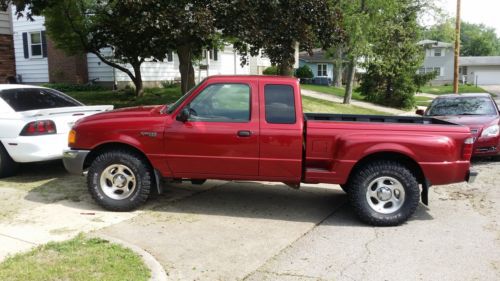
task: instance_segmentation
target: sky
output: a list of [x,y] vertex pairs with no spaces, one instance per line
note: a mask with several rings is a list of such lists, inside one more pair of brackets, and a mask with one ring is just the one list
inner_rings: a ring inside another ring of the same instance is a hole
[[[500,0],[461,0],[461,16],[463,21],[474,23],[482,23],[487,26],[492,27],[496,29],[497,36],[500,36]],[[456,14],[456,10],[457,0],[436,0],[436,3],[442,7],[444,11],[448,12],[450,16],[454,17]]]

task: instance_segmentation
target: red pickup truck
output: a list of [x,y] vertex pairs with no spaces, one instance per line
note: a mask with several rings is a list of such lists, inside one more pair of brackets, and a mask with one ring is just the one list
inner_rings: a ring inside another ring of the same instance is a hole
[[477,173],[469,169],[473,140],[469,128],[433,118],[416,117],[322,114],[318,113],[303,113],[299,83],[295,78],[264,76],[213,76],[206,79],[173,104],[148,107],[125,108],[84,118],[75,124],[69,136],[69,150],[65,151],[63,160],[67,171],[78,174],[86,170],[89,190],[95,200],[104,208],[116,211],[132,210],[145,202],[154,189],[161,193],[160,179],[187,180],[200,184],[209,179],[267,181],[282,182],[297,189],[301,183],[326,183],[339,184],[349,195],[353,208],[362,221],[374,225],[398,225],[407,220],[415,211],[422,195],[422,201],[427,205],[427,190],[431,186],[474,180]]

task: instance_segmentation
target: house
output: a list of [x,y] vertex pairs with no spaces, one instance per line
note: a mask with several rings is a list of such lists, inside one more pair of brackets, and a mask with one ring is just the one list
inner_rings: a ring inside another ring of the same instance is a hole
[[[107,65],[96,56],[92,54],[83,54],[76,56],[68,56],[63,52],[55,48],[50,38],[45,32],[44,17],[37,16],[32,22],[22,18],[13,21],[15,56],[18,78],[22,83],[37,84],[50,82],[83,83],[91,80],[97,83],[110,86],[114,85],[123,86],[132,84],[131,79],[123,72]],[[262,70],[271,65],[270,60],[264,57],[251,58],[249,65],[240,66],[240,56],[233,50],[232,45],[228,45],[222,50],[206,50],[207,56],[195,65],[195,76],[197,81],[208,75],[225,74],[261,74]],[[164,61],[158,62],[146,61],[141,67],[143,82],[146,87],[159,85],[163,81],[175,81],[180,80],[179,61],[176,53],[169,53]],[[112,49],[106,49],[102,51],[108,56],[112,56]],[[131,65],[123,65],[131,70]]]
[[[417,71],[420,73],[426,73],[436,71],[439,75],[430,83],[434,85],[449,84],[453,83],[454,73],[454,51],[453,44],[449,43],[430,40],[424,40],[417,43],[425,49],[425,58],[422,67]],[[500,85],[500,56],[479,56],[475,57],[459,57],[459,78],[460,82],[465,83],[481,85]]]
[[417,72],[421,74],[435,71],[437,74],[437,76],[431,83],[435,85],[438,84],[445,84],[453,82],[454,64],[454,53],[453,44],[449,43],[430,40],[423,40],[417,43],[417,44],[423,47],[425,51],[425,56],[424,61],[422,66]]
[[307,52],[299,52],[299,67],[306,65],[312,70],[314,76],[313,79],[313,83],[326,85],[331,84],[334,79],[333,75],[334,63],[335,63],[334,59],[327,57],[325,50],[321,49],[313,49],[312,56]]
[[479,56],[477,57],[460,57],[460,69],[461,79],[465,79],[466,83],[480,85],[500,85],[500,56]]
[[9,80],[14,78],[16,74],[15,63],[14,51],[12,23],[12,19],[10,11],[4,12],[0,10],[0,83],[4,83]]

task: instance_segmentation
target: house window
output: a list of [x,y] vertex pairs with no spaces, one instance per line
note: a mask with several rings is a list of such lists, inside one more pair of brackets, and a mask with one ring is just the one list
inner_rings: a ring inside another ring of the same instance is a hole
[[35,58],[43,57],[42,56],[42,45],[41,32],[31,32],[30,34],[29,32],[30,57]]
[[210,61],[211,60],[217,61],[218,59],[218,49],[212,49],[208,50],[204,50],[202,54],[202,59],[206,59],[207,57],[207,51],[209,54]]
[[423,67],[418,70],[419,75],[420,74],[424,74],[434,72],[438,73],[437,74],[437,76],[443,76],[442,73],[441,67]]
[[434,49],[434,55],[435,57],[439,57],[442,56],[442,50],[441,48],[438,48]]
[[327,73],[327,65],[325,64],[318,64],[317,67],[317,76],[320,77],[324,77],[328,76]]

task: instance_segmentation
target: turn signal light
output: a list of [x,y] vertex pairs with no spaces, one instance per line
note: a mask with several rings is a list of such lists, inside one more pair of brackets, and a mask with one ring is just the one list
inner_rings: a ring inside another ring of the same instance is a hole
[[68,138],[68,143],[70,144],[74,144],[76,141],[76,132],[75,130],[71,130],[69,133]]
[[57,133],[56,126],[54,122],[50,120],[42,120],[40,121],[34,121],[27,124],[23,129],[20,134],[22,136],[33,136],[44,135],[55,134]]

